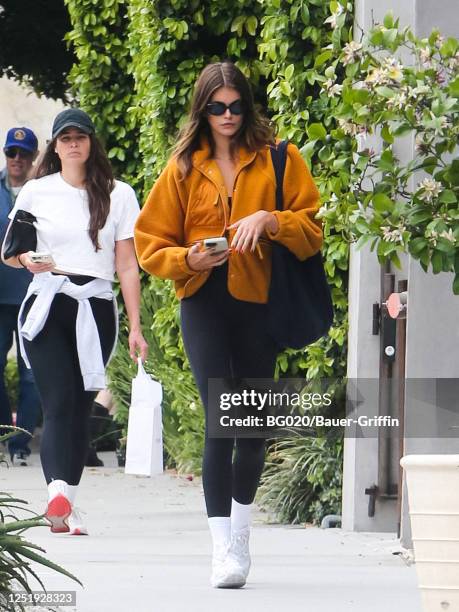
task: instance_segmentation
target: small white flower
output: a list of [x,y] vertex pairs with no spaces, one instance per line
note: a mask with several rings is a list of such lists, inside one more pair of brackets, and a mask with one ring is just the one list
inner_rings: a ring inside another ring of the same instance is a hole
[[403,244],[403,237],[402,232],[407,228],[401,227],[392,229],[388,226],[382,226],[381,229],[383,233],[383,240],[387,242],[399,243]]
[[343,65],[347,65],[354,62],[360,58],[359,52],[362,48],[362,44],[358,43],[353,40],[345,45],[343,50],[344,54],[344,57],[342,61]]
[[457,52],[454,57],[450,58],[448,61],[448,67],[452,70],[454,70],[459,67],[459,52]]
[[420,61],[422,65],[426,68],[430,68],[432,64],[432,60],[431,51],[429,48],[425,47],[420,50]]
[[328,92],[329,97],[334,97],[335,95],[339,95],[343,92],[342,91],[343,86],[339,84],[336,84],[332,86]]
[[431,121],[429,121],[429,127],[433,129],[435,134],[441,135],[444,130],[450,127],[450,122],[446,116],[437,117],[433,112],[430,112]]
[[406,93],[401,92],[401,93],[396,94],[393,98],[389,99],[387,105],[389,109],[395,108],[396,109],[403,109],[406,105],[408,100],[407,97]]
[[444,238],[454,244],[456,243],[456,239],[453,233],[452,227],[451,229],[450,227],[448,231],[444,230],[440,235],[440,237]]
[[391,80],[396,81],[400,81],[403,77],[403,67],[397,59],[393,57],[389,57],[384,59],[383,64],[383,68],[387,76]]
[[431,202],[435,196],[436,198],[442,190],[442,184],[433,179],[427,178],[418,184],[418,190],[422,189],[423,191],[419,196],[420,199],[427,202]]
[[[435,247],[437,244],[438,240],[440,236],[439,232],[433,229],[428,228],[425,233],[426,239],[427,237],[431,245]],[[438,215],[437,217],[434,217],[434,221],[435,220],[439,219]]]
[[336,11],[332,13],[332,15],[325,20],[324,23],[330,23],[332,29],[336,29],[337,25],[337,19],[344,11],[344,7],[340,4],[338,4]]
[[434,230],[427,230],[425,234],[432,246],[436,247],[439,234]]
[[387,84],[390,80],[387,70],[379,67],[372,70],[367,76],[365,80],[365,85],[382,85]]
[[330,97],[341,94],[342,88],[343,86],[335,83],[332,79],[329,79],[323,83],[323,86],[321,91],[325,91],[328,95]]
[[340,126],[344,133],[348,135],[355,136],[362,133],[362,134],[366,133],[365,128],[354,123],[342,119],[338,119],[339,126]]
[[428,143],[426,143],[420,135],[417,135],[415,141],[415,150],[419,153],[426,154],[428,151]]

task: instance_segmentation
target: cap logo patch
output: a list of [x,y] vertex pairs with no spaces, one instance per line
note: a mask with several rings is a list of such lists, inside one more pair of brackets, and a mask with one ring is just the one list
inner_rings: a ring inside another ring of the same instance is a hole
[[26,134],[23,130],[19,129],[14,132],[14,139],[20,141],[25,140],[26,136]]

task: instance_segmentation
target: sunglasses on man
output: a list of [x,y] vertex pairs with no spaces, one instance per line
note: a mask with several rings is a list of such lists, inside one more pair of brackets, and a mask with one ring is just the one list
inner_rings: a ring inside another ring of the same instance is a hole
[[19,147],[10,147],[6,149],[4,149],[4,151],[5,155],[9,158],[13,159],[17,157],[18,155],[20,159],[28,159],[32,157],[33,153]]
[[228,109],[232,115],[241,115],[243,112],[243,105],[241,100],[237,100],[228,105],[225,104],[225,103],[218,101],[211,102],[206,105],[207,112],[212,115],[219,116],[223,115]]

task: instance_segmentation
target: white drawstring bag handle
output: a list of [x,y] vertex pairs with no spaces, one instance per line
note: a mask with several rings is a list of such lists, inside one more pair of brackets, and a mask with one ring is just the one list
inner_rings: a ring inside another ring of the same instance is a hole
[[143,365],[142,358],[139,356],[137,359],[138,366],[137,375],[138,376],[143,376],[147,375]]

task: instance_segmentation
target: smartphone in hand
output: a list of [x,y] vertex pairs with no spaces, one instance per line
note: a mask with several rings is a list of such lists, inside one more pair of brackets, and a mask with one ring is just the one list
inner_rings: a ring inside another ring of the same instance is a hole
[[226,237],[217,237],[215,238],[208,238],[203,240],[203,245],[205,249],[213,249],[215,254],[228,250],[228,242]]
[[29,254],[29,256],[33,263],[42,263],[55,265],[54,259],[50,253],[40,252],[33,252]]

